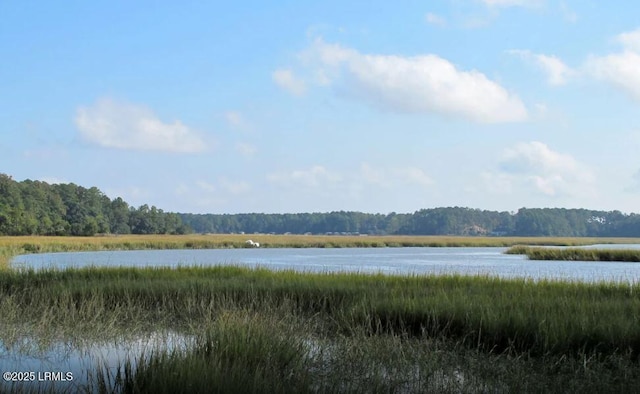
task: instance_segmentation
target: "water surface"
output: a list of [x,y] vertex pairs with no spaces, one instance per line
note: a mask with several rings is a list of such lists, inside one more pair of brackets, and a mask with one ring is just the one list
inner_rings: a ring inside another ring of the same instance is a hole
[[[310,249],[303,248],[265,249],[158,250],[56,253],[23,255],[13,258],[11,265],[17,269],[60,269],[91,266],[158,267],[226,265],[230,264],[251,267],[262,267],[275,270],[293,270],[305,272],[346,272],[379,273],[394,275],[455,274],[496,276],[506,278],[521,278],[582,281],[590,282],[599,281],[640,282],[640,263],[555,261],[529,261],[525,256],[504,254],[505,248],[439,248],[413,247],[409,248],[361,248]],[[44,347],[34,338],[20,338],[3,342],[0,338],[0,365],[4,371],[73,372],[74,381],[49,383],[50,387],[58,389],[69,388],[73,391],[86,387],[89,372],[100,366],[112,372],[127,358],[134,359],[159,347],[175,347],[187,343],[189,339],[178,335],[154,335],[148,337],[106,342],[96,341],[82,344],[59,341]],[[639,248],[640,245],[593,245],[588,247]],[[13,383],[3,387],[26,388],[27,383]],[[32,386],[42,388],[42,382],[34,382]]]
[[[34,373],[21,381],[7,381],[5,377],[0,383],[0,392],[42,391],[53,390],[57,392],[94,392],[98,389],[90,385],[96,381],[94,375],[98,367],[108,375],[113,383],[119,368],[123,366],[124,360],[130,360],[133,367],[140,357],[147,357],[153,352],[180,348],[184,349],[194,341],[193,337],[184,336],[174,332],[153,332],[146,335],[127,338],[120,337],[110,340],[99,339],[73,340],[47,339],[31,336],[0,340],[0,372]],[[56,381],[46,374],[50,372],[56,374]]]
[[[521,255],[504,255],[506,248],[486,247],[444,247],[440,248],[418,247],[401,248],[285,248],[172,250],[109,251],[35,254],[18,256],[12,260],[12,267],[39,269],[95,266],[158,267],[225,265],[237,265],[251,267],[262,267],[277,270],[294,270],[304,272],[346,272],[379,273],[397,275],[451,274],[496,276],[506,278],[518,278],[572,280],[591,282],[598,281],[638,282],[640,278],[640,264],[619,262],[532,261]],[[639,248],[639,245],[594,245],[589,247]]]

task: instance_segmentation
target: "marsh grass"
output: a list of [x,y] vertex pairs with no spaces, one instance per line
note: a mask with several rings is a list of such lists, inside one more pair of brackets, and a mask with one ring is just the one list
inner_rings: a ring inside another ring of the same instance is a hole
[[211,235],[125,235],[81,237],[13,236],[0,236],[0,269],[7,268],[11,258],[19,254],[111,250],[172,249],[248,248],[245,241],[249,239],[260,243],[261,247],[272,248],[290,247],[294,248],[385,247],[506,247],[520,244],[566,246],[602,243],[639,243],[637,238],[580,238],[558,237],[470,237],[448,236],[339,236],[293,235],[237,234],[215,234]]
[[78,268],[62,270],[0,270],[0,341],[18,343],[25,334],[41,337],[45,343],[64,338],[115,338],[169,329],[197,338],[191,347],[156,350],[122,362],[114,369],[96,368],[84,392],[121,393],[275,392],[368,393],[436,392],[465,393],[488,392],[625,392],[640,385],[640,284],[584,283],[492,278],[487,276],[392,276],[349,273],[304,273],[226,266],[196,267],[186,266],[175,268]]
[[100,367],[93,371],[84,392],[121,393],[273,392],[277,393],[390,392],[563,392],[590,389],[601,392],[626,391],[640,384],[640,370],[637,359],[640,348],[640,297],[637,284],[588,284],[456,276],[391,276],[348,273],[320,274],[220,266],[214,267],[143,268],[84,268],[80,269],[0,272],[0,339],[29,334],[61,338],[113,337],[174,329],[197,338],[191,346],[156,350],[122,361],[115,369]]
[[307,393],[310,386],[309,361],[304,342],[299,336],[295,336],[290,328],[278,322],[253,313],[225,312],[201,333],[195,345],[186,351],[180,349],[156,353],[147,357],[141,356],[132,368],[131,361],[124,361],[115,374],[98,374],[98,392],[135,393],[205,393],[209,392],[236,393]]
[[203,319],[215,319],[219,311],[234,309],[265,311],[278,316],[297,316],[314,317],[324,328],[347,336],[363,330],[369,335],[404,335],[454,338],[472,347],[479,347],[486,351],[525,351],[535,354],[562,354],[593,350],[603,354],[630,351],[637,355],[640,350],[640,285],[607,283],[591,284],[459,276],[419,276],[397,277],[348,273],[320,274],[272,271],[237,267],[218,266],[212,267],[147,268],[94,268],[34,271],[0,271],[0,291],[3,320],[8,323],[27,322],[35,326],[48,324],[61,327],[127,327],[135,322],[141,330],[149,327],[185,325]]
[[640,250],[632,249],[595,249],[573,248],[549,248],[518,245],[508,249],[505,253],[510,254],[520,254],[525,255],[531,260],[577,261],[607,261],[630,262],[640,262]]
[[[56,391],[38,390],[32,392],[105,393],[435,393],[498,393],[635,392],[640,382],[637,364],[624,357],[614,355],[601,360],[588,354],[577,357],[544,356],[537,358],[521,355],[492,354],[461,346],[455,342],[394,336],[375,336],[336,337],[314,354],[294,336],[284,342],[280,336],[290,331],[268,320],[255,320],[248,314],[234,312],[236,322],[213,325],[194,346],[183,351],[159,351],[124,360],[116,368],[99,367],[90,373],[92,385],[65,387],[60,385]],[[20,393],[31,392],[26,390],[13,390]]]

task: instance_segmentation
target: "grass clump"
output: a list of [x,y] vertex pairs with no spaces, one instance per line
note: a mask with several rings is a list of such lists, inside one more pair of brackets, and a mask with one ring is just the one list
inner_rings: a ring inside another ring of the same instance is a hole
[[115,315],[124,322],[143,319],[148,324],[187,324],[204,316],[214,317],[217,311],[240,308],[258,311],[278,311],[287,315],[312,317],[345,336],[365,328],[370,335],[440,336],[452,338],[487,349],[529,351],[539,354],[576,352],[584,350],[596,350],[603,353],[632,350],[635,354],[640,351],[640,297],[637,284],[590,284],[458,276],[415,276],[399,277],[350,273],[318,274],[218,266],[212,267],[148,268],[91,268],[16,272],[8,271],[0,272],[0,290],[6,309],[2,315],[38,321],[54,309],[53,321],[59,325],[106,321]]
[[175,349],[169,352],[157,352],[147,357],[141,356],[133,368],[131,362],[125,362],[118,367],[115,376],[107,371],[99,373],[97,392],[137,393],[301,393],[308,392],[310,386],[309,367],[304,342],[298,337],[284,334],[289,330],[276,322],[254,314],[225,312],[219,317],[199,335],[195,345],[187,349]]
[[510,254],[521,254],[525,255],[531,260],[577,261],[607,261],[630,262],[640,262],[640,250],[630,249],[597,249],[575,248],[551,248],[535,247],[518,245],[508,249],[505,253]]
[[195,343],[186,347],[161,350],[123,361],[116,370],[96,369],[89,392],[120,393],[173,392],[324,392],[563,392],[590,389],[602,392],[622,392],[640,383],[640,285],[608,283],[591,284],[459,276],[391,276],[348,273],[318,274],[224,266],[164,268],[85,268],[33,271],[0,271],[0,340],[8,344],[15,335],[40,335],[53,337],[115,337],[124,333],[170,330],[196,337]]

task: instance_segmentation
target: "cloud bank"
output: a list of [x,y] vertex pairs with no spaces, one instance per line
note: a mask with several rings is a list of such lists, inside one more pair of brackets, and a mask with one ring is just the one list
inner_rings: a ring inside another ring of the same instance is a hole
[[346,96],[360,100],[380,109],[408,113],[435,113],[447,116],[462,117],[478,123],[497,123],[525,121],[528,117],[527,109],[518,97],[477,70],[464,71],[445,59],[433,54],[414,56],[364,54],[352,49],[336,44],[329,44],[318,38],[310,49],[303,54],[306,63],[317,69],[316,74],[323,76],[323,85],[330,85]]
[[428,24],[437,26],[442,27],[446,26],[447,22],[445,18],[437,14],[429,12],[425,16],[425,20]]
[[306,86],[305,82],[294,75],[293,71],[286,69],[278,69],[272,73],[272,78],[275,83],[281,88],[286,91],[295,96],[302,96],[306,91]]
[[509,192],[515,186],[523,186],[528,189],[547,196],[565,196],[580,195],[587,192],[593,186],[594,177],[590,169],[584,164],[579,162],[570,155],[554,151],[545,144],[537,141],[519,143],[504,150],[502,157],[499,162],[499,173],[485,174],[485,178]]
[[321,165],[315,165],[307,169],[300,169],[287,172],[272,173],[267,175],[267,181],[274,185],[295,189],[318,190],[341,189],[345,192],[350,189],[364,189],[366,185],[381,188],[394,188],[411,185],[421,187],[431,187],[434,182],[422,169],[412,166],[385,168],[375,168],[364,161],[357,170],[340,173],[332,171]]
[[587,61],[585,67],[588,73],[598,79],[603,81],[628,94],[635,100],[640,101],[640,29],[620,34],[616,37],[616,41],[623,46],[624,51],[604,56],[591,56]]
[[566,84],[568,80],[575,72],[558,58],[554,56],[533,53],[528,50],[510,50],[506,52],[517,56],[530,63],[531,63],[546,73],[548,83],[551,85],[557,86]]
[[146,106],[120,102],[110,99],[100,99],[93,106],[81,107],[77,109],[74,121],[81,135],[88,141],[104,147],[120,149],[185,153],[199,152],[206,149],[206,143],[191,129],[177,120],[172,123],[166,123],[162,121]]

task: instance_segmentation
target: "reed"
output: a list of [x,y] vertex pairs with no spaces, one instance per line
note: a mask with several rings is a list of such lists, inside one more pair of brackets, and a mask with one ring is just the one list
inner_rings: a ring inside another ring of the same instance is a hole
[[521,254],[525,255],[531,260],[579,261],[607,261],[630,262],[640,262],[640,250],[630,249],[596,249],[574,248],[550,248],[523,246],[518,245],[510,248],[504,253],[513,254]]
[[[186,350],[180,349],[139,356],[134,369],[131,362],[124,361],[115,374],[101,370],[98,388],[98,392],[141,393],[206,393],[211,392],[234,393],[302,393],[309,392],[310,382],[310,367],[305,343],[300,337],[294,335],[291,329],[259,315],[235,312],[223,314],[209,325],[199,336],[195,345]],[[107,382],[114,382],[110,386]]]
[[489,277],[435,276],[392,277],[380,275],[350,274],[321,274],[282,272],[234,267],[181,267],[177,269],[159,268],[95,268],[17,272],[13,271],[0,272],[0,293],[5,301],[3,315],[43,322],[44,315],[56,325],[97,324],[102,322],[144,320],[148,325],[169,324],[186,324],[225,309],[276,310],[283,308],[290,314],[315,317],[342,336],[364,329],[371,335],[383,334],[456,338],[474,346],[480,345],[486,349],[527,351],[539,354],[554,353],[574,353],[581,350],[596,350],[605,354],[628,350],[640,354],[640,315],[634,312],[640,309],[640,295],[637,284],[587,284],[546,281],[510,280]]
[[104,393],[187,392],[225,392],[541,392],[563,392],[589,388],[602,392],[628,390],[640,383],[640,314],[640,285],[607,283],[595,284],[456,276],[390,276],[349,273],[319,274],[220,266],[212,267],[144,268],[90,268],[59,270],[0,271],[0,340],[34,333],[50,337],[106,337],[168,329],[196,336],[196,343],[188,348],[160,351],[122,362],[116,373],[102,369],[94,371],[93,387]]
[[[332,393],[377,393],[416,392],[458,393],[511,392],[527,393],[606,392],[634,392],[640,382],[637,365],[621,357],[609,357],[600,361],[587,354],[579,358],[545,356],[541,358],[519,357],[492,354],[466,349],[452,342],[418,340],[396,336],[340,338],[310,352],[307,345],[296,346],[296,337],[284,344],[279,338],[280,331],[266,333],[264,337],[250,341],[232,329],[209,338],[205,336],[197,345],[183,352],[161,352],[153,354],[147,359],[140,357],[135,364],[129,360],[122,362],[116,373],[96,370],[97,382],[106,382],[90,392],[109,393]],[[221,348],[243,349],[238,354],[224,350],[220,356],[210,350]],[[272,342],[267,345],[253,347],[251,342]],[[244,326],[243,331],[252,329]]]

